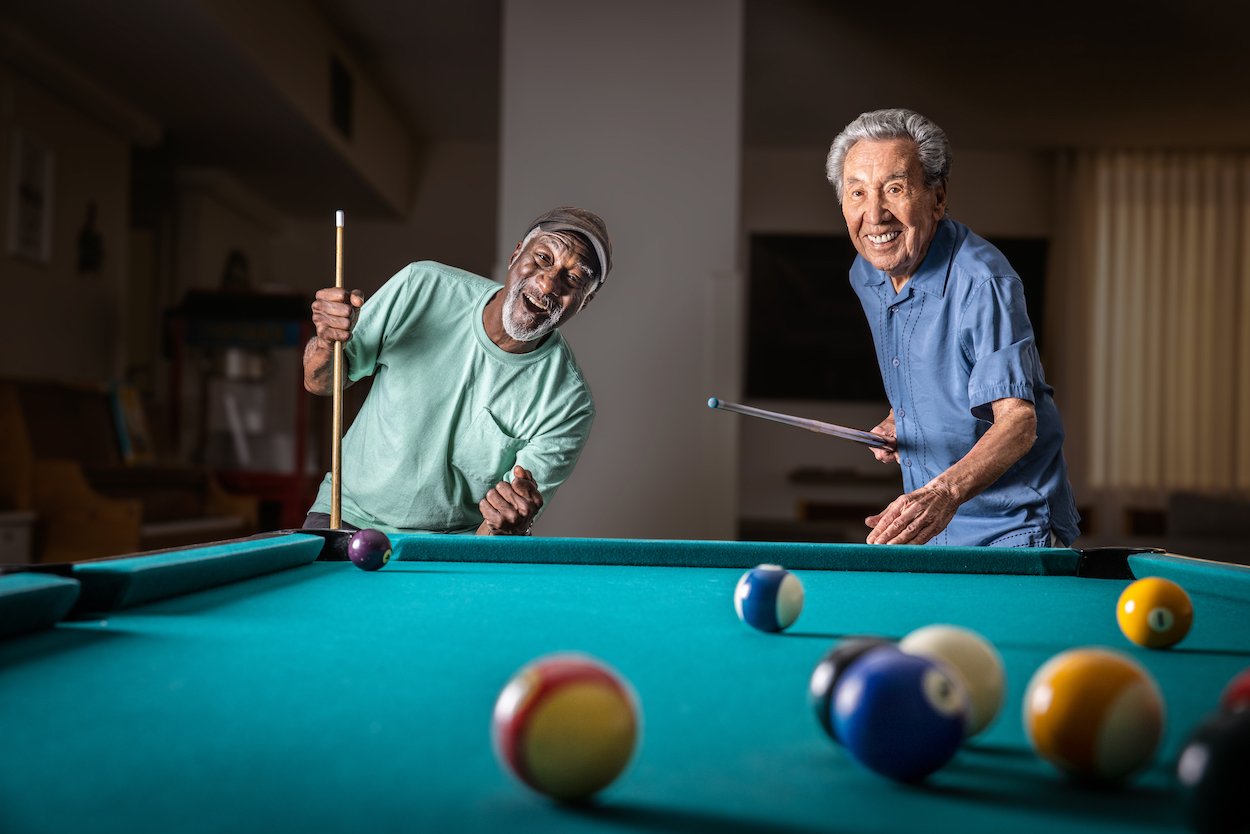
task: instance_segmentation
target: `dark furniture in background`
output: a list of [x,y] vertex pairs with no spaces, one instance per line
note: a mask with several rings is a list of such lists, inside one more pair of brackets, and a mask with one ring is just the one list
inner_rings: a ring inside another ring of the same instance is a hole
[[9,379],[0,383],[0,509],[34,512],[36,519],[31,553],[34,561],[72,561],[194,543],[210,538],[247,535],[258,531],[256,498],[226,491],[209,471],[201,467],[126,462],[128,430],[122,425],[113,390],[106,386]]

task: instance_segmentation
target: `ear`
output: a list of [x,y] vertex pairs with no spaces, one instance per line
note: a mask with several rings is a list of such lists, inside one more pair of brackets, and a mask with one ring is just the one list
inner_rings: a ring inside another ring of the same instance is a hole
[[947,198],[946,182],[943,181],[934,186],[935,204],[934,210],[936,219],[940,219],[945,216],[948,207]]
[[522,247],[523,241],[518,241],[514,250],[509,259],[509,267],[514,263],[521,251]]
[[578,309],[579,313],[587,307],[596,295],[601,284],[594,287],[584,298]]

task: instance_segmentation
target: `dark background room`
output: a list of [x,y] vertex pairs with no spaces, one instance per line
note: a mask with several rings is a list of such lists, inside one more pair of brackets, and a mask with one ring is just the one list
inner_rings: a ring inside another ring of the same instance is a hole
[[[344,281],[369,293],[411,261],[432,259],[499,279],[527,220],[552,205],[580,204],[604,216],[613,234],[615,269],[594,308],[565,330],[597,400],[596,426],[575,473],[534,530],[539,536],[863,541],[864,521],[902,491],[898,467],[878,464],[863,446],[707,409],[710,395],[868,430],[887,413],[868,329],[846,276],[854,252],[823,162],[832,138],[861,111],[900,106],[921,111],[946,129],[954,149],[949,213],[1006,251],[1024,280],[1043,361],[1067,429],[1066,455],[1083,520],[1080,546],[1149,544],[1196,556],[1250,563],[1250,229],[1250,102],[1242,4],[1053,3],[1033,6],[1027,25],[1005,25],[992,3],[891,3],[889,26],[859,5],[796,0],[578,5],[547,0],[392,3],[388,0],[134,0],[124,3],[40,0],[0,8],[0,277],[9,304],[0,336],[0,543],[5,561],[82,559],[298,526],[330,461],[330,402],[303,392],[299,365],[315,289],[334,284],[334,211],[345,211]],[[368,388],[348,389],[349,418]]]

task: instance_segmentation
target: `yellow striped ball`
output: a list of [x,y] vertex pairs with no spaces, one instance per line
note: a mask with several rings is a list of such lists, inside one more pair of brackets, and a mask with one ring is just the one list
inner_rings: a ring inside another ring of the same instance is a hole
[[533,790],[562,801],[584,800],[610,784],[626,768],[637,742],[639,720],[636,696],[626,682],[608,666],[586,655],[571,653],[542,657],[519,670],[502,690],[496,702],[491,730],[497,756],[505,767]]
[[1108,649],[1083,648],[1066,651],[1051,658],[1031,677],[1024,699],[1024,726],[1032,747],[1043,758],[1074,777],[1096,781],[1119,781],[1148,764],[1162,736],[1165,708],[1159,688],[1149,673],[1133,659]]

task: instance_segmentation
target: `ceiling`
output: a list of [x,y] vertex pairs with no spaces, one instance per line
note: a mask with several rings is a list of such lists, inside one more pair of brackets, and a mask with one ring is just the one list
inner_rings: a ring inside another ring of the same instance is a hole
[[[954,141],[964,146],[1052,148],[1065,146],[1250,147],[1250,64],[1245,58],[1250,21],[1250,3],[1159,0],[1060,0],[1007,7],[1001,0],[967,0],[941,5],[919,0],[893,0],[887,10],[832,0],[745,0],[743,131],[746,146],[823,146],[855,113],[884,106],[912,106],[948,126]],[[500,1],[462,0],[452,3],[381,0],[316,0],[316,5],[383,84],[418,136],[431,139],[497,141],[500,109]]]
[[354,57],[402,114],[402,119],[419,139],[496,142],[499,133],[501,45],[501,0],[457,0],[453,2],[377,0],[312,0],[313,5],[344,40]]
[[[1095,145],[1250,148],[1250,63],[1245,59],[1250,3],[1059,1],[1017,5],[1006,21],[1003,2],[936,3],[896,0],[885,7],[820,0],[745,0],[743,133],[746,146],[822,146],[857,112],[884,106],[912,106],[939,121],[959,146],[1038,148]],[[254,77],[255,70],[208,20],[199,0],[43,0],[14,4],[0,12],[97,82],[158,122],[180,161],[232,170],[280,208],[297,207],[318,191],[369,199],[366,189],[294,110]],[[335,30],[418,142],[497,142],[500,106],[501,0],[306,0]]]
[[[907,106],[925,113],[946,127],[956,146],[1049,147],[1106,145],[1166,147],[1250,147],[1250,66],[1245,57],[1250,20],[1250,5],[1238,2],[1064,0],[1012,4],[974,0],[940,4],[910,0],[892,0],[888,7],[810,0],[747,0],[743,137],[748,145],[803,145],[826,142],[856,113],[885,106]],[[831,99],[840,103],[836,109],[821,104]]]

